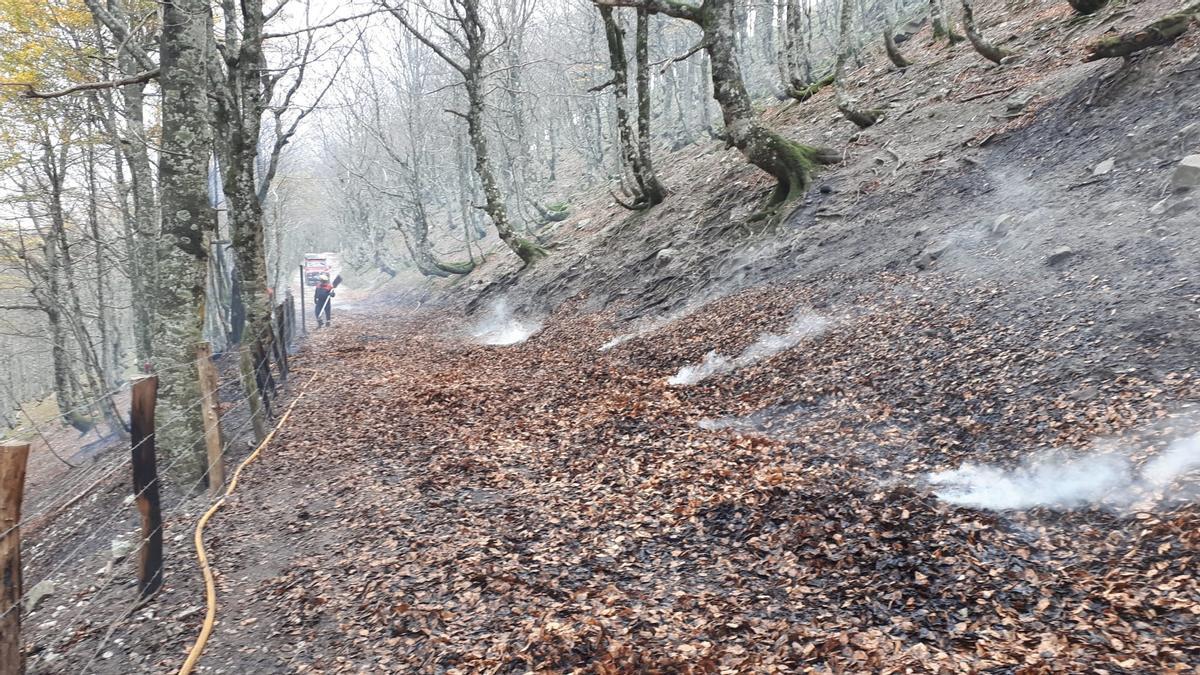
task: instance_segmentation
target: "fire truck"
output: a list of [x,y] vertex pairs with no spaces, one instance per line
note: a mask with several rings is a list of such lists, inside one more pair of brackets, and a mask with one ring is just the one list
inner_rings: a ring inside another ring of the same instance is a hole
[[311,253],[305,254],[303,263],[304,275],[304,281],[307,286],[313,286],[317,285],[321,274],[328,274],[332,277],[332,267],[331,254],[323,253]]

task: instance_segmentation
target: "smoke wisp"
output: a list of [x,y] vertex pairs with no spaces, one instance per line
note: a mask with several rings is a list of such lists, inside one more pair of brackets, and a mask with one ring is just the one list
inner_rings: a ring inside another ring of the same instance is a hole
[[731,358],[712,351],[706,354],[702,363],[681,368],[676,374],[668,379],[668,384],[684,386],[692,385],[714,375],[730,372],[757,362],[793,347],[807,337],[820,333],[828,326],[828,319],[815,315],[800,315],[795,318],[783,334],[763,334],[737,357]]
[[1123,508],[1160,499],[1166,495],[1179,496],[1178,490],[1172,491],[1176,479],[1193,469],[1200,468],[1200,433],[1173,442],[1164,452],[1148,461],[1138,471],[1128,456],[1113,453],[1095,454],[1073,459],[1051,456],[1034,458],[1011,470],[975,464],[965,464],[956,469],[930,474],[928,482],[940,487],[935,491],[938,497],[951,503],[990,510],[1024,509],[1034,507],[1070,508],[1087,504]]
[[542,326],[540,322],[519,320],[512,315],[505,300],[501,299],[493,304],[487,316],[476,326],[472,332],[473,337],[481,344],[497,346],[513,345],[523,342],[533,335],[540,331]]

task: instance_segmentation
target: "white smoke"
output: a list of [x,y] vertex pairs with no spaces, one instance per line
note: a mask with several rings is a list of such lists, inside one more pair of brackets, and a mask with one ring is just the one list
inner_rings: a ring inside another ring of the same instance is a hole
[[614,337],[600,346],[598,351],[607,351],[639,336],[639,333],[629,333]]
[[683,367],[673,376],[668,379],[668,384],[685,386],[695,384],[713,375],[729,372],[755,363],[795,346],[805,338],[822,332],[829,323],[827,319],[814,315],[800,315],[795,318],[783,334],[764,334],[734,359],[712,351],[708,352],[700,364]]
[[506,300],[502,299],[493,304],[489,313],[475,328],[472,333],[473,337],[481,344],[497,346],[511,345],[523,342],[542,329],[541,322],[533,321],[523,321],[513,317],[507,306]]
[[1169,491],[1176,479],[1193,469],[1200,468],[1200,433],[1175,441],[1161,454],[1148,461],[1137,471],[1127,456],[1112,453],[1091,455],[1073,459],[1051,456],[1036,457],[1011,470],[967,463],[954,470],[933,473],[928,478],[931,483],[942,487],[936,492],[939,498],[955,504],[993,510],[1022,509],[1039,506],[1066,508],[1090,504],[1122,508],[1157,500]]

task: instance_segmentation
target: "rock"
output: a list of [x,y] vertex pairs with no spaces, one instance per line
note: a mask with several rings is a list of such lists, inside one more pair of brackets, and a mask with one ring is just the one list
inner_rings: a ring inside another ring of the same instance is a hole
[[917,258],[914,263],[918,270],[924,270],[930,267],[936,261],[941,258],[950,247],[949,241],[939,241],[927,246]]
[[1016,217],[1011,214],[1001,214],[991,225],[988,230],[988,236],[995,238],[1002,238],[1006,236],[1011,228],[1016,221]]
[[1160,201],[1151,207],[1149,211],[1153,215],[1171,218],[1192,210],[1196,208],[1196,201],[1191,198],[1181,199],[1172,204],[1169,197]]
[[1194,188],[1200,185],[1200,154],[1193,154],[1185,157],[1176,168],[1172,176],[1171,183],[1171,187],[1176,190],[1184,190]]
[[1006,99],[1005,103],[1007,113],[1013,114],[1023,111],[1037,96],[1037,92],[1029,90],[1023,90],[1015,93]]
[[1073,256],[1074,252],[1070,247],[1064,246],[1060,246],[1052,251],[1046,260],[1047,264],[1052,266],[1057,265],[1062,262]]
[[896,44],[900,44],[905,42],[912,38],[922,28],[927,19],[922,19],[910,21],[902,27],[894,34],[893,39]]
[[55,584],[49,580],[43,580],[34,585],[26,594],[24,602],[24,611],[27,613],[34,611],[45,598],[54,594],[55,590]]
[[1109,174],[1115,167],[1115,158],[1110,158],[1105,160],[1096,166],[1093,171],[1093,176],[1099,176]]
[[181,621],[191,616],[198,614],[206,608],[199,606],[194,606],[180,611],[173,615],[173,620],[177,621]]
[[664,248],[657,252],[656,257],[655,255],[656,261],[659,265],[668,265],[678,254],[678,250],[671,248]]
[[110,544],[110,550],[112,561],[119,561],[123,559],[135,550],[136,546],[132,541],[123,537],[115,537]]

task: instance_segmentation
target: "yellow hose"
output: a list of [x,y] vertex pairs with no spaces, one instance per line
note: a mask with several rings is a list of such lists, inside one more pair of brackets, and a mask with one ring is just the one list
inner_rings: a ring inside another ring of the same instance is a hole
[[257,447],[237,468],[223,496],[209,508],[198,521],[194,534],[194,545],[205,582],[207,609],[205,619],[200,633],[178,675],[189,675],[195,667],[215,625],[216,611],[216,597],[214,576],[210,567],[203,543],[203,531],[210,518],[217,512],[236,487],[242,470],[257,458],[262,451],[272,440],[276,433],[285,423],[307,388],[316,377],[315,373],[301,388],[298,394],[275,426]]

